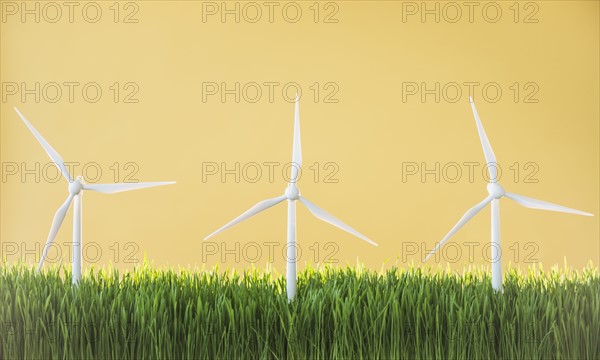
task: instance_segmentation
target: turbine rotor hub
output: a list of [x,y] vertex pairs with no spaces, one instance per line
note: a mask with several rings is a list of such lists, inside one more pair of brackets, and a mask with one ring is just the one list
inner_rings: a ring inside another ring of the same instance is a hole
[[498,183],[488,183],[487,186],[487,190],[490,195],[491,196],[495,199],[500,199],[503,195],[504,197],[505,192],[504,188]]
[[73,182],[69,183],[68,189],[71,194],[74,195],[78,195],[83,189],[83,178],[80,176],[78,176]]
[[288,200],[298,200],[300,195],[299,190],[295,184],[289,184],[285,191],[285,196],[286,196]]

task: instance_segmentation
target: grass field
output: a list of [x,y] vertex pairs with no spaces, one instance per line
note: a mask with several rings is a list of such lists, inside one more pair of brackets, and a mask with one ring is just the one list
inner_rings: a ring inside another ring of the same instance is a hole
[[600,278],[598,270],[591,266],[579,272],[555,269],[545,272],[538,268],[522,274],[514,270],[506,272],[504,293],[496,293],[492,290],[488,273],[482,269],[472,269],[461,276],[445,271],[425,271],[418,268],[398,269],[376,272],[353,268],[308,269],[299,274],[297,298],[289,305],[285,295],[285,279],[260,271],[249,271],[243,274],[221,273],[217,271],[161,270],[145,265],[132,272],[119,274],[116,270],[89,271],[77,288],[71,286],[69,271],[50,270],[37,275],[33,269],[20,265],[0,266],[0,289],[1,359],[96,358],[164,358],[183,359],[194,358],[355,359],[466,358],[541,359],[600,359]]

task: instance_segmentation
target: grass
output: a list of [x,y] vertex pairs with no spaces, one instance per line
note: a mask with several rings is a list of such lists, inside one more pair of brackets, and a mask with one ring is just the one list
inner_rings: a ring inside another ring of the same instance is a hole
[[288,305],[285,293],[285,279],[254,270],[241,274],[213,271],[161,270],[145,265],[132,272],[121,273],[111,269],[88,272],[77,287],[70,286],[70,271],[55,268],[38,274],[31,268],[22,265],[0,266],[0,359],[95,358],[172,359],[259,358],[288,359],[385,359],[440,358],[473,359],[495,358],[512,359],[600,359],[600,277],[597,269],[590,266],[580,272],[555,269],[547,273],[538,268],[522,273],[512,269],[505,274],[504,294],[492,291],[488,273],[483,269],[473,269],[459,276],[446,271],[427,271],[419,268],[393,269],[382,272],[367,271],[361,268],[310,268],[299,274],[297,299]]

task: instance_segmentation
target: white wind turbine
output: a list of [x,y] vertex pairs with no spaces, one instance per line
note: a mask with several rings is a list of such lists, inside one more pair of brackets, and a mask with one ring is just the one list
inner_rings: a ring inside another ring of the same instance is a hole
[[504,196],[513,200],[524,207],[545,210],[589,216],[593,216],[592,214],[539,200],[508,192],[497,182],[497,161],[474,104],[472,98],[470,98],[471,105],[483,150],[487,165],[490,179],[487,185],[488,196],[482,201],[467,211],[459,221],[428,255],[425,260],[426,261],[451,237],[471,219],[484,208],[487,204],[491,202],[491,250],[492,272],[492,286],[494,290],[502,291],[502,272],[500,242],[500,199]]
[[74,202],[73,233],[73,239],[72,248],[73,252],[72,275],[72,283],[75,284],[81,279],[81,260],[82,256],[81,247],[82,227],[81,229],[82,215],[82,200],[83,190],[91,190],[103,193],[115,193],[170,184],[174,184],[176,182],[156,182],[134,183],[92,184],[86,184],[81,176],[72,179],[61,157],[21,113],[17,108],[14,109],[42,146],[62,175],[69,182],[68,187],[69,194],[66,200],[59,208],[55,214],[47,240],[38,267],[39,272],[47,255],[48,250],[55,238],[70,206],[71,202]]
[[349,226],[322,209],[301,195],[296,185],[302,163],[299,116],[299,100],[296,95],[295,108],[294,132],[291,173],[290,180],[284,194],[278,197],[261,201],[235,219],[225,225],[206,237],[204,241],[228,228],[233,226],[285,200],[288,200],[288,218],[287,229],[286,284],[288,301],[293,301],[296,291],[296,200],[298,200],[307,207],[312,214],[319,219],[358,237],[363,240],[373,245],[378,246],[377,244]]

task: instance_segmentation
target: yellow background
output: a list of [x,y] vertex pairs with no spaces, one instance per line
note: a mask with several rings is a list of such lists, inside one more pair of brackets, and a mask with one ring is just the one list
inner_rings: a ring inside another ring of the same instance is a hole
[[[414,163],[485,162],[465,90],[457,103],[413,96],[402,102],[403,82],[433,83],[497,82],[504,92],[496,104],[482,99],[480,84],[474,99],[505,177],[501,180],[506,190],[597,214],[593,218],[525,209],[507,199],[502,201],[501,223],[504,260],[526,268],[525,255],[537,250],[534,257],[546,266],[567,262],[579,268],[591,260],[599,264],[599,2],[540,1],[535,23],[523,23],[523,2],[519,22],[515,24],[510,2],[499,2],[503,12],[499,22],[490,23],[481,16],[482,1],[471,23],[465,13],[457,23],[412,16],[402,19],[406,3],[390,1],[338,1],[337,23],[313,22],[312,2],[298,2],[304,13],[297,23],[286,22],[277,6],[273,23],[264,16],[257,24],[212,16],[202,21],[202,2],[140,1],[135,23],[113,22],[112,2],[97,2],[104,12],[98,23],[87,23],[76,10],[73,24],[64,18],[56,23],[24,21],[12,15],[0,24],[1,59],[0,76],[3,83],[98,82],[104,92],[100,101],[88,104],[78,92],[72,104],[64,96],[56,103],[9,96],[1,104],[1,162],[48,163],[47,155],[12,110],[16,105],[66,161],[101,164],[103,182],[112,182],[111,163],[137,162],[139,181],[177,180],[174,186],[110,195],[87,192],[83,200],[83,244],[98,243],[103,252],[98,267],[115,261],[114,242],[120,244],[116,266],[128,270],[134,265],[124,262],[127,242],[137,243],[136,258],[145,256],[160,266],[202,266],[203,237],[263,199],[278,196],[286,186],[279,166],[273,184],[264,175],[257,183],[225,181],[214,176],[202,183],[202,163],[288,162],[291,158],[293,105],[282,98],[280,85],[271,104],[264,93],[258,103],[222,101],[215,95],[202,102],[202,83],[297,82],[302,86],[301,121],[304,164],[335,162],[339,165],[338,183],[314,182],[307,168],[299,185],[304,196],[379,243],[378,249],[320,221],[298,203],[298,242],[303,249],[302,265],[315,253],[308,248],[318,241],[321,259],[334,248],[324,248],[329,241],[340,246],[335,258],[342,264],[360,261],[377,270],[384,262],[403,266],[422,257],[402,252],[410,241],[430,250],[469,208],[487,196],[480,166],[474,182],[422,181],[415,175],[402,182],[402,163]],[[34,263],[36,256],[25,252],[44,243],[55,211],[67,195],[67,183],[21,181],[14,175],[1,183],[1,243],[16,243],[27,262]],[[283,203],[211,239],[220,247],[277,241],[274,268],[284,269],[281,251],[286,235],[286,208]],[[481,250],[490,240],[489,206],[452,239],[464,252],[454,267],[486,263]],[[110,87],[114,82],[139,84],[138,103],[113,103]],[[536,162],[538,183],[514,182],[508,165]],[[338,83],[337,104],[313,101],[311,84]],[[509,87],[514,83],[538,83],[537,103],[523,103],[524,89],[517,103]],[[55,243],[70,242],[72,217],[69,213]],[[235,262],[231,254],[225,263],[238,269],[252,266],[248,261]],[[466,242],[478,242],[473,260],[468,259]],[[208,256],[206,265],[221,263],[218,255]],[[266,247],[256,266],[263,267],[267,261]],[[11,263],[21,256],[2,254]],[[321,17],[328,12],[321,2]]]

